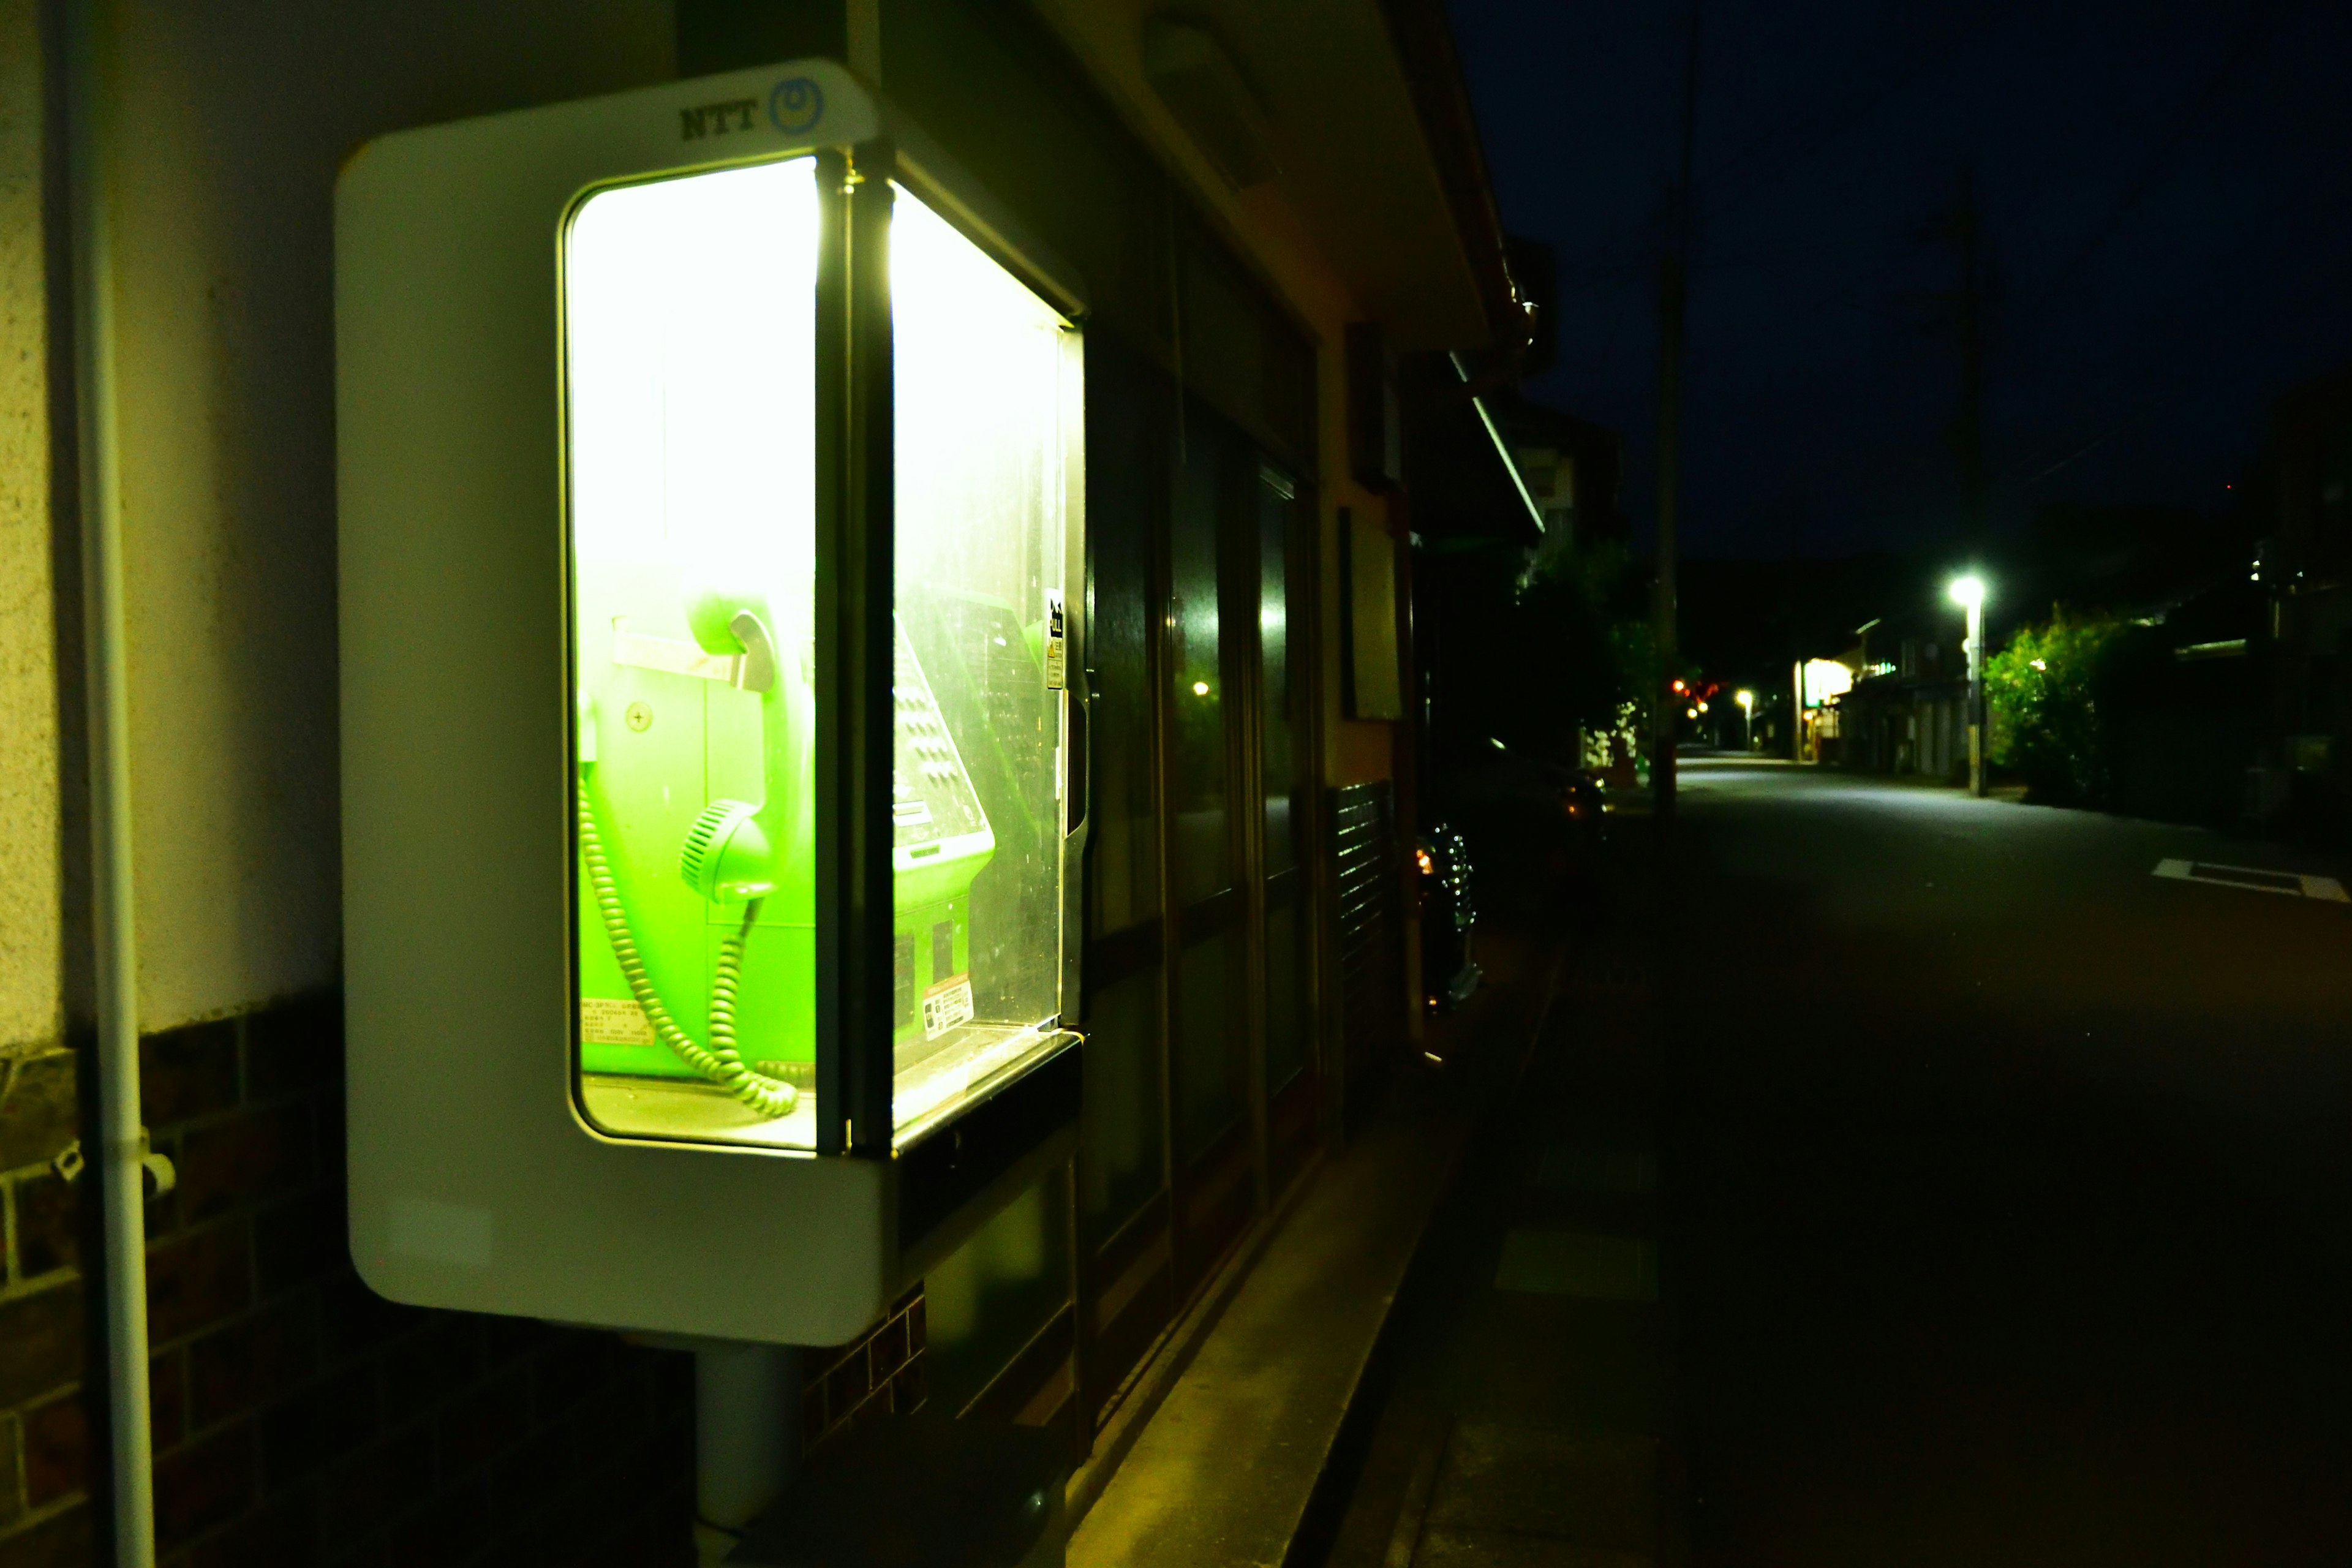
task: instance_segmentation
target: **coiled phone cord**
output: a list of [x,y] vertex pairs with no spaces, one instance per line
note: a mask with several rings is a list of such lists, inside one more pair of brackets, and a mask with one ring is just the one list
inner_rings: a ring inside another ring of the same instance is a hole
[[577,784],[577,810],[583,857],[592,890],[618,966],[657,1037],[702,1078],[726,1089],[735,1100],[765,1118],[788,1115],[796,1105],[799,1090],[793,1085],[755,1072],[738,1054],[734,1033],[734,1010],[744,945],[759,908],[759,900],[749,903],[740,931],[722,941],[713,979],[709,1015],[711,1047],[697,1045],[675,1022],[656,991],[635,943],[603,848],[584,779]]

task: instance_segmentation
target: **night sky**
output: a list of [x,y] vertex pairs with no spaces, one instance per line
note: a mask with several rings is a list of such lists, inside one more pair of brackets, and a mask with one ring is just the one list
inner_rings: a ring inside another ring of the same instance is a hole
[[[1997,283],[1988,325],[1988,446],[1995,530],[2018,529],[2037,506],[2061,501],[2182,503],[2221,509],[2260,447],[2273,396],[2303,379],[2352,362],[2352,5],[2338,0],[1906,1],[1705,0],[1696,141],[1696,237],[1688,321],[1685,552],[1691,554],[1780,557],[1936,546],[1958,531],[1958,477],[1948,433],[1958,399],[1959,356],[1948,303],[1958,262],[1937,228],[1972,168]],[[1627,510],[1645,530],[1654,486],[1657,263],[1681,108],[1685,5],[1450,0],[1507,225],[1558,248],[1559,360],[1528,391],[1625,433]]]

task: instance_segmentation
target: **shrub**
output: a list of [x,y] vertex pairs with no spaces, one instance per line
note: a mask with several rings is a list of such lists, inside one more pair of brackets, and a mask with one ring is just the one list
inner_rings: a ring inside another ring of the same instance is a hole
[[1992,730],[1991,762],[2021,776],[2031,798],[2053,804],[2106,805],[2113,801],[2116,781],[2115,753],[2118,738],[2110,721],[2118,679],[2142,630],[2132,622],[2107,616],[2073,616],[2055,609],[2049,623],[2021,628],[1985,668],[1986,693]]

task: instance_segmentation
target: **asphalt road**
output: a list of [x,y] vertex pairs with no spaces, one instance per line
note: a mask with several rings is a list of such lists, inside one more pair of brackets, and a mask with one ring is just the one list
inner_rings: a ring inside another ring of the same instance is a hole
[[[1566,937],[1534,1051],[1517,1063],[1468,1052],[1442,1070],[1485,1073],[1492,1109],[1401,1298],[1385,1380],[1327,1568],[1844,1568],[2352,1564],[2352,905],[2304,896],[2304,872],[2352,884],[2352,866],[2185,829],[1782,765],[1689,760],[1669,857],[1633,812],[1600,852],[1544,850],[1549,796],[1535,779],[1493,774],[1456,802],[1492,916]],[[2165,865],[2253,868],[2284,892],[2155,873]]]
[[1690,1560],[1706,1565],[2220,1564],[2352,1563],[2352,905],[2153,874],[2167,858],[2352,878],[2340,862],[2195,831],[1801,769],[1687,763],[1669,916],[1659,1139],[1659,1238]]

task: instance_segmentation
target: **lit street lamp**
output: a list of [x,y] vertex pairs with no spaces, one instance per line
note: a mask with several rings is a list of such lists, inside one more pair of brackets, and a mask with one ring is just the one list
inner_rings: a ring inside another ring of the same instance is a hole
[[1753,738],[1752,726],[1755,695],[1752,690],[1741,689],[1735,694],[1735,700],[1743,712],[1743,748],[1751,752],[1753,749]]
[[1972,574],[1954,579],[1948,591],[1952,601],[1967,610],[1968,696],[1967,700],[1970,795],[1981,798],[1985,794],[1984,761],[1985,713],[1983,674],[1982,609],[1987,589],[1981,578]]

